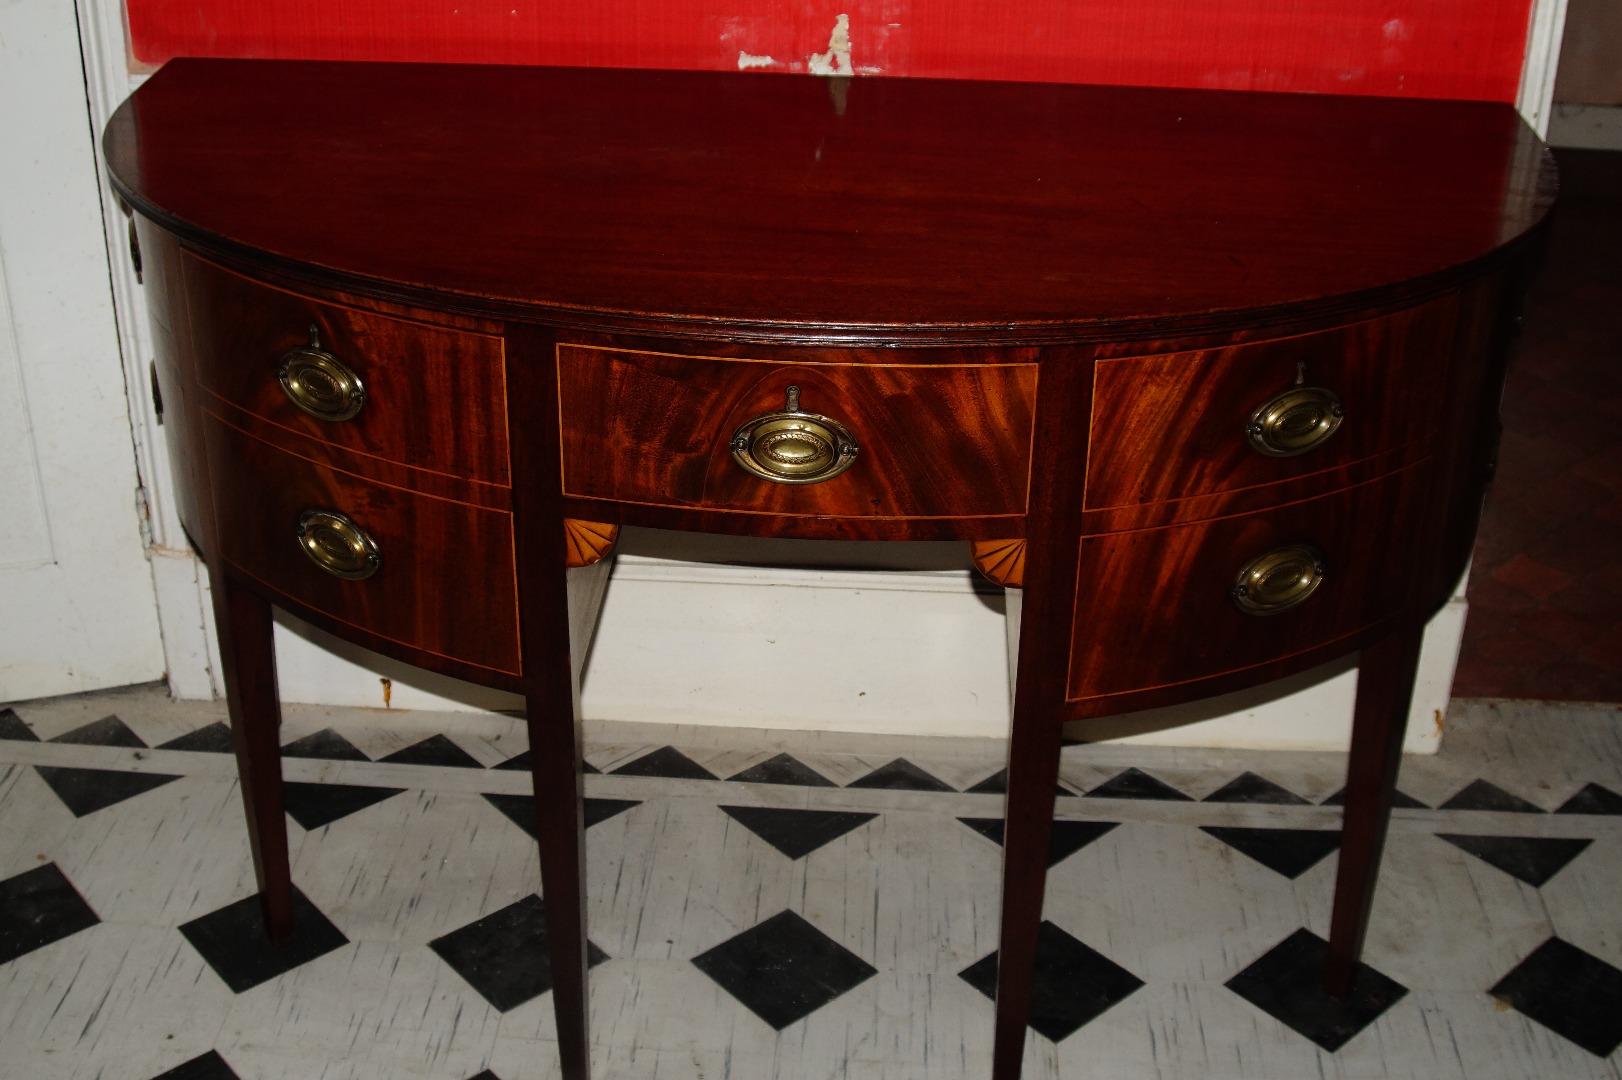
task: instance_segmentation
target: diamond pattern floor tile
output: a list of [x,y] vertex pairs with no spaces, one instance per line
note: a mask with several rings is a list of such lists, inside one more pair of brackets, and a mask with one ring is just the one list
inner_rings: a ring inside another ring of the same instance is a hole
[[951,792],[956,790],[938,778],[904,758],[897,758],[873,770],[866,775],[850,783],[849,788],[940,792]]
[[[549,991],[552,986],[544,903],[540,897],[531,895],[429,943],[434,952],[499,1012],[507,1012]],[[588,966],[597,966],[609,957],[588,940]]]
[[[1142,980],[1050,922],[1044,921],[1039,932],[1030,1021],[1029,1026],[1053,1042],[1059,1043],[1146,985]],[[963,971],[960,977],[994,1001],[998,959],[995,951]]]
[[[1007,769],[1003,768],[985,779],[965,789],[965,793],[974,794],[1007,794]],[[1068,790],[1061,785],[1056,787],[1055,797],[1076,797],[1074,792]]]
[[1541,887],[1592,844],[1590,838],[1564,838],[1449,834],[1437,833],[1439,838],[1534,887]]
[[721,805],[720,809],[788,858],[798,860],[878,817],[873,813],[831,811],[804,809],[733,806]]
[[[1428,805],[1398,789],[1393,792],[1393,809],[1430,809]],[[1324,800],[1320,805],[1329,806],[1345,806],[1346,789],[1342,788]]]
[[[1047,866],[1052,868],[1076,852],[1081,850],[1116,828],[1118,822],[1054,821],[1051,826]],[[959,818],[963,824],[1000,846],[1004,843],[1006,824],[1003,818]]]
[[658,777],[674,779],[703,780],[714,780],[719,779],[708,770],[675,748],[667,746],[640,757],[624,766],[614,770],[614,775],[640,777]]
[[310,831],[326,826],[402,793],[407,789],[326,783],[284,782],[283,789],[285,811],[304,829]]
[[[515,795],[492,793],[484,793],[483,798],[510,820],[533,838],[537,833],[537,822],[534,797],[530,795]],[[641,804],[635,800],[584,798],[583,803],[584,827],[588,828]]]
[[28,725],[12,708],[0,709],[0,739],[6,740],[34,742],[39,741],[38,737]]
[[1622,795],[1595,783],[1589,783],[1558,808],[1557,813],[1573,814],[1622,815]]
[[[530,772],[532,767],[533,752],[527,749],[493,767],[496,771],[517,771]],[[581,766],[582,773],[588,775],[599,774],[600,770],[587,761],[582,761]]]
[[158,749],[216,753],[234,753],[233,737],[229,725],[224,722],[216,722],[160,744]]
[[1622,971],[1558,938],[1551,938],[1493,987],[1490,993],[1515,1009],[1598,1057],[1609,1057],[1622,1043]]
[[876,975],[878,970],[848,950],[792,911],[784,911],[693,958],[692,963],[772,1028],[780,1031],[814,1012]]
[[786,752],[743,770],[728,779],[738,782],[818,787],[836,787],[835,783]]
[[326,728],[284,745],[281,753],[285,757],[340,761],[366,762],[370,760],[367,755],[332,728]]
[[116,715],[110,715],[55,736],[50,743],[110,747],[136,749],[145,749],[148,745]]
[[436,734],[379,759],[384,763],[444,767],[483,769],[482,764],[470,755],[460,746],[443,734]]
[[163,1073],[152,1080],[241,1080],[238,1075],[218,1052],[212,1050],[207,1053]]
[[1205,802],[1222,803],[1239,803],[1285,805],[1305,805],[1308,801],[1272,781],[1251,772],[1246,772],[1205,798]]
[[1339,847],[1342,834],[1337,830],[1281,829],[1202,826],[1201,830],[1264,866],[1292,880],[1299,877]]
[[1133,767],[1125,770],[1104,783],[1086,793],[1086,797],[1103,798],[1184,801],[1193,801],[1190,796],[1140,769]]
[[1472,782],[1437,808],[1447,810],[1468,810],[1531,813],[1544,813],[1541,808],[1528,801],[1510,793],[1487,781],[1478,779]]
[[[1457,792],[1448,812],[1396,817],[1367,952],[1395,1001],[1333,1006],[1313,999],[1322,959],[1309,955],[1298,990],[1287,972],[1249,976],[1277,997],[1283,1021],[1265,1016],[1233,973],[1276,949],[1298,926],[1327,923],[1335,832],[1317,801],[1343,766],[1306,758],[1148,751],[1140,761],[1110,747],[1072,752],[1067,778],[1074,790],[1159,796],[1111,805],[1110,822],[1056,821],[1049,884],[1043,959],[1030,1076],[1184,1077],[1407,1076],[1457,1080],[1493,1075],[1615,1080],[1612,988],[1622,965],[1614,925],[1622,738],[1610,714],[1589,717],[1565,758],[1539,748],[1564,715],[1499,704],[1477,719],[1486,738],[1461,762],[1447,762],[1476,712],[1463,705],[1439,758],[1410,762],[1409,781],[1434,804]],[[42,761],[33,733],[71,728],[93,748],[58,741],[44,751],[53,764],[95,763],[149,731],[155,767],[195,776],[97,815],[75,817],[26,763],[0,761],[0,858],[10,874],[54,864],[99,922],[0,964],[0,998],[27,1018],[62,1000],[49,1054],[30,1028],[18,1039],[0,1005],[0,1066],[36,1080],[79,1080],[75,1070],[137,1080],[223,1067],[242,1077],[481,1080],[555,1069],[540,898],[487,923],[536,887],[527,783],[465,766],[424,764],[405,800],[362,784],[400,770],[367,757],[437,743],[422,728],[369,714],[290,745],[292,751],[343,761],[344,785],[306,785],[326,799],[350,789],[385,802],[295,834],[295,878],[342,929],[335,948],[233,996],[179,924],[243,896],[253,882],[230,764],[198,756],[229,748],[218,710],[159,720],[120,701],[99,711],[79,700],[67,711],[16,709],[12,757]],[[681,766],[681,758],[741,781],[730,798],[709,784],[652,776],[593,779],[596,790],[637,799],[586,799],[586,823],[615,822],[593,834],[588,885],[594,935],[617,959],[591,951],[598,1064],[627,1080],[741,1069],[766,1077],[869,1075],[876,1080],[974,1080],[987,1074],[1001,832],[999,762],[929,745],[841,751],[828,739],[764,753],[707,736],[691,745],[606,743],[597,760]],[[824,950],[850,969],[832,982],[773,956],[793,934],[745,950],[751,930],[799,919],[810,956]],[[221,938],[220,952],[238,962],[266,950],[251,897],[249,925]],[[145,1053],[173,1009],[197,1025]],[[443,742],[478,749],[498,744],[478,723]],[[491,996],[448,964],[457,939]],[[78,1031],[114,1031],[86,1054],[73,1050]],[[921,773],[928,799],[902,798]],[[1575,1005],[1559,1000],[1569,981],[1581,987]],[[837,786],[879,772],[871,788]],[[715,951],[715,974],[691,962]],[[517,827],[486,815],[481,797]],[[1505,1006],[1485,992],[1501,980]]]
[[1358,964],[1350,994],[1343,1000],[1331,998],[1322,986],[1328,950],[1327,942],[1304,929],[1298,930],[1226,983],[1228,988],[1252,1004],[1327,1051],[1336,1052],[1409,992],[1406,988],[1366,964]]
[[348,944],[348,939],[296,887],[293,891],[294,934],[287,942],[273,945],[266,931],[259,896],[250,896],[182,925],[179,930],[232,992],[240,994]]
[[35,767],[38,774],[76,817],[82,817],[118,804],[179,779],[178,774],[142,773],[73,767],[40,765]]
[[50,863],[0,881],[0,964],[4,964],[97,924],[100,920],[57,866]]

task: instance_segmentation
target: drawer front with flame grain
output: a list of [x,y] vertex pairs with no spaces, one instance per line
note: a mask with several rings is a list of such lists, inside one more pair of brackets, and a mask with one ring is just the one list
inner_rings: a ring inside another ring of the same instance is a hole
[[[1379,480],[1271,510],[1197,523],[1082,538],[1067,697],[1072,701],[1154,689],[1241,670],[1308,651],[1351,636],[1397,614],[1408,599],[1412,546],[1420,542],[1421,482],[1427,471],[1421,464]],[[1118,628],[1108,635],[1096,633],[1099,626]],[[1122,641],[1128,626],[1134,640]]]
[[919,364],[784,363],[559,345],[558,362],[565,495],[581,498],[761,514],[887,518],[1021,516],[1026,510],[1037,377],[1035,363]]
[[1098,361],[1096,373],[1086,495],[1089,510],[1174,500],[1269,485],[1384,457],[1384,471],[1425,452],[1440,423],[1440,397],[1450,359],[1456,304],[1451,298],[1324,332],[1208,350]]
[[519,672],[516,586],[511,514],[381,485],[288,453],[207,414],[203,421],[210,459],[232,483],[216,493],[220,550],[225,560],[282,597],[339,623],[473,667],[508,673]]
[[384,314],[357,306],[318,300],[250,279],[188,254],[184,271],[196,332],[200,382],[225,402],[268,421],[295,437],[279,441],[302,453],[319,453],[312,441],[428,471],[495,485],[507,485],[509,478],[505,412],[503,343],[500,337]]

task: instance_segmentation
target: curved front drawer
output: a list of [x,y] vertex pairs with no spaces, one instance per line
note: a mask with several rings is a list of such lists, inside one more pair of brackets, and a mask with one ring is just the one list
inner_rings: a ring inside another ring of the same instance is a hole
[[[187,253],[183,262],[196,340],[198,376],[205,388],[226,402],[300,436],[420,469],[498,485],[509,483],[503,344],[501,338],[388,315],[355,306],[319,300],[256,281]],[[294,404],[277,375],[284,356],[312,348],[331,357],[356,377],[364,390],[364,405],[348,420],[319,419]],[[287,440],[285,446],[309,453],[305,440]]]
[[[282,451],[208,414],[203,421],[213,475],[230,479],[215,492],[218,556],[296,604],[399,644],[462,663],[513,674],[519,673],[517,598],[510,514],[377,484]],[[381,558],[376,571],[363,580],[348,580],[325,571],[307,554],[299,535],[300,519],[312,510],[341,513],[373,541]]]
[[[1398,613],[1408,601],[1416,561],[1426,549],[1423,539],[1424,464],[1370,483],[1263,512],[1192,524],[1085,537],[1081,540],[1067,694],[1070,701],[1156,689],[1240,671],[1313,650],[1351,636]],[[1322,578],[1297,605],[1273,614],[1247,614],[1232,594],[1241,574],[1271,552],[1293,552],[1299,545],[1323,553]]]
[[[839,363],[834,351],[828,363],[781,363],[765,360],[680,355],[560,344],[558,354],[564,492],[572,497],[747,513],[878,518],[959,518],[1022,515],[1026,510],[1037,371],[1035,363],[919,364]],[[830,418],[849,434],[857,449],[849,466],[823,482],[773,482],[742,467],[734,457],[733,438],[752,421],[785,412],[791,387],[798,387],[798,410]]]
[[[1179,499],[1278,483],[1384,456],[1393,464],[1422,455],[1442,423],[1441,397],[1453,346],[1458,304],[1450,298],[1328,331],[1216,349],[1099,361],[1096,368],[1086,492],[1087,509],[1103,509]],[[1327,391],[1339,404],[1338,426],[1318,444],[1281,455],[1254,446],[1248,432],[1263,422],[1257,411],[1288,393],[1304,389]]]

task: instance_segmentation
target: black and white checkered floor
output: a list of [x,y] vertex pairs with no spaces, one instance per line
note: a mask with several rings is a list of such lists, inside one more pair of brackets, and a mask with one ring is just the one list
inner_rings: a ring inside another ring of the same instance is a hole
[[[300,934],[275,950],[262,937],[222,706],[172,703],[148,688],[0,708],[0,1076],[22,1079],[515,1080],[557,1077],[537,861],[530,837],[522,725],[507,718],[289,707],[284,738]],[[1335,861],[1341,756],[1077,746],[1066,749],[1027,1076],[1297,1080],[1301,1078],[1622,1078],[1622,722],[1615,708],[1460,703],[1440,757],[1407,760],[1358,991],[1341,1004],[1316,989]],[[587,750],[594,1058],[600,1077],[630,1080],[981,1080],[988,1075],[1001,824],[1001,745],[612,725]]]

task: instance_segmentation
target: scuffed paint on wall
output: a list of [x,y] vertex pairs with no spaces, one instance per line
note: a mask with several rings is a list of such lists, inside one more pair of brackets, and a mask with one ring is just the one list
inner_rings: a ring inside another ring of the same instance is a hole
[[848,14],[838,14],[825,52],[811,54],[807,59],[807,70],[814,74],[823,75],[848,76],[854,73],[851,64],[852,49],[850,34],[850,22]]
[[560,0],[548,5],[469,4],[461,0],[126,0],[132,51],[140,62],[159,63],[177,55],[562,65],[968,78],[1514,100],[1519,84],[1531,0],[1117,0],[875,0],[845,7],[837,22],[829,4],[786,4],[773,0]]

